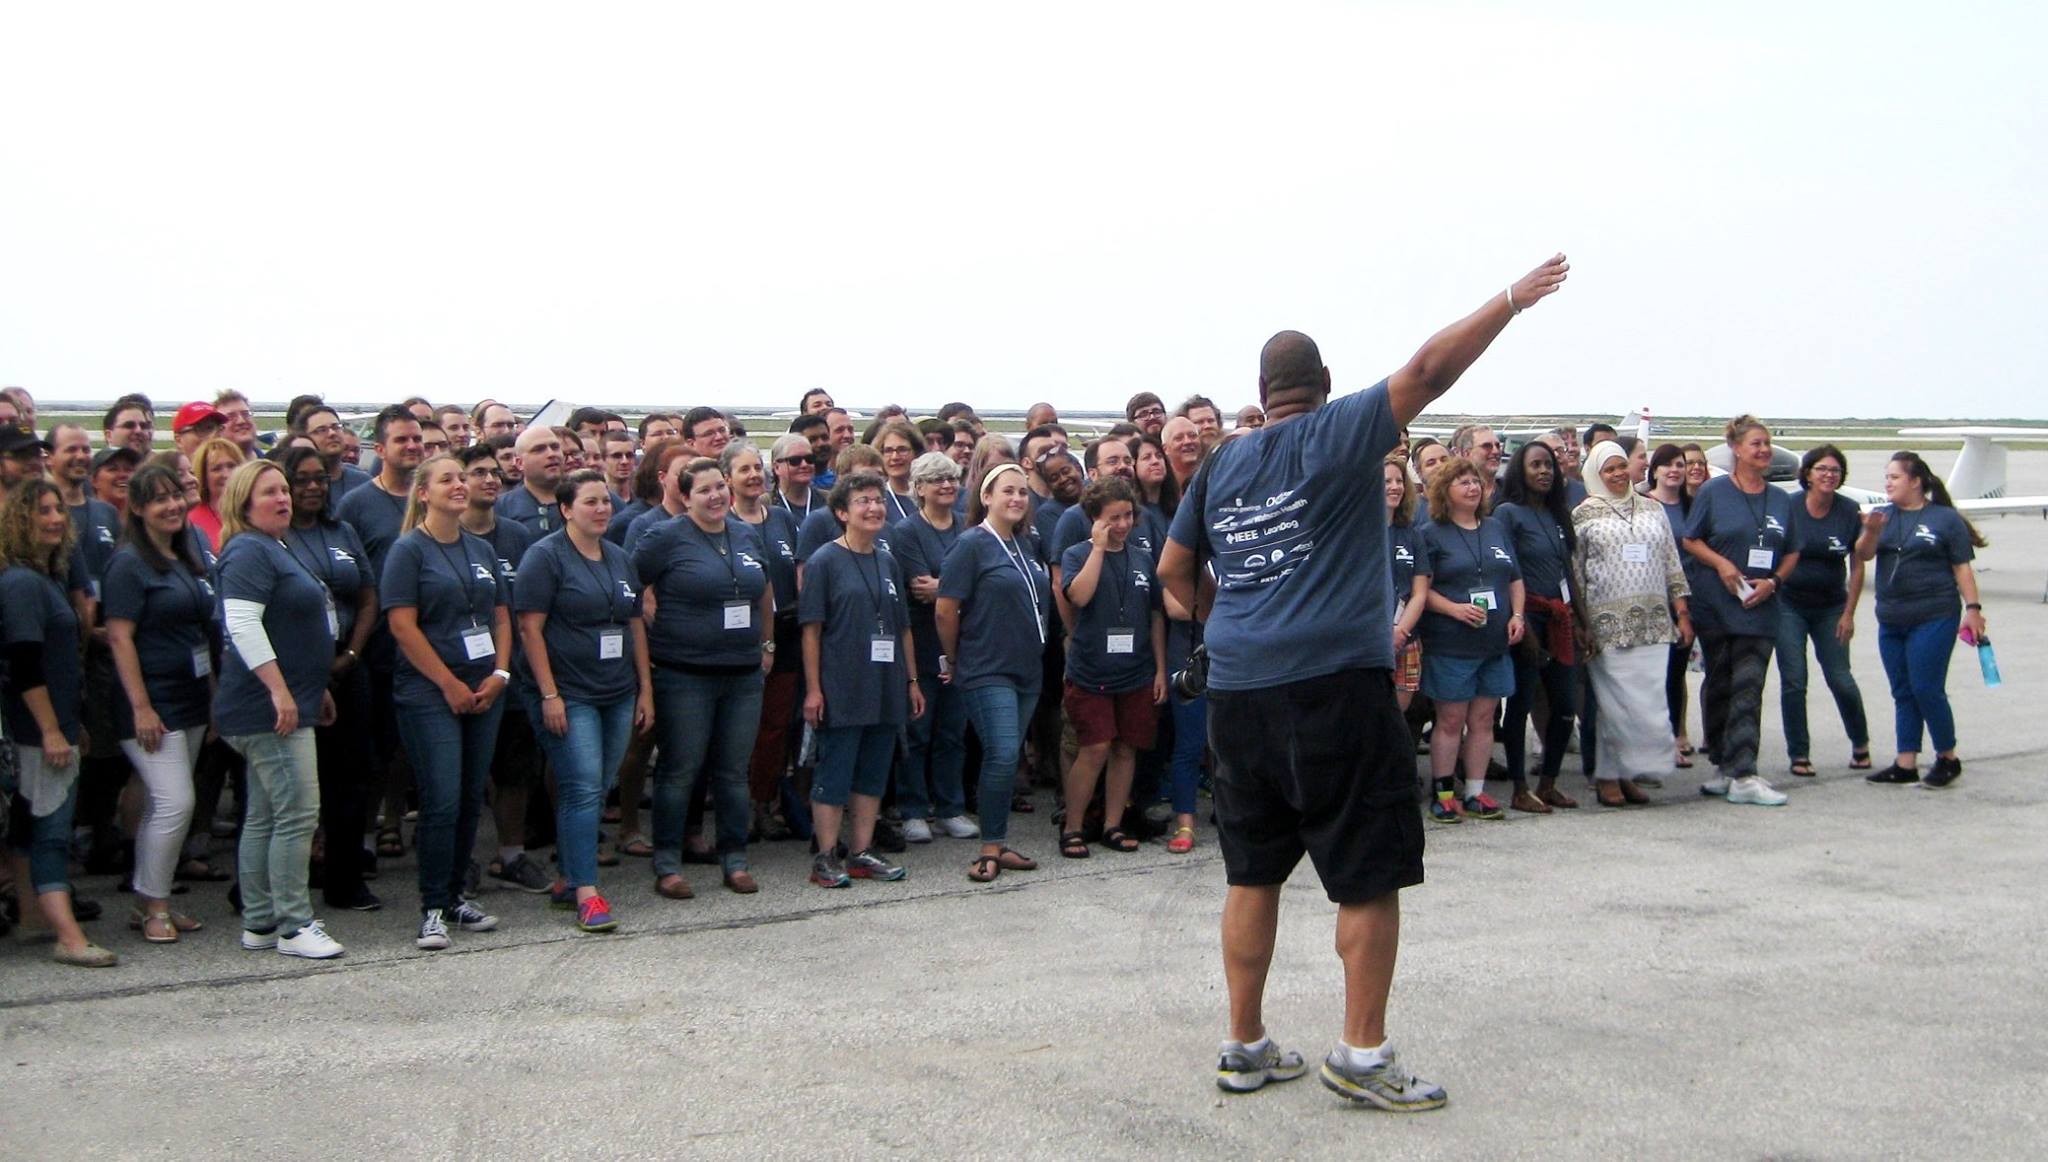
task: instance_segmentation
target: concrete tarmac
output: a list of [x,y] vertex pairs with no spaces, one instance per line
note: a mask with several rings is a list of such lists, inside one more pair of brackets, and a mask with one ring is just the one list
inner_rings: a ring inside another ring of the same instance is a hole
[[[1430,829],[1427,884],[1404,893],[1404,943],[1389,1025],[1408,1065],[1451,1092],[1446,1110],[1401,1117],[1352,1108],[1309,1078],[1232,1098],[1211,1084],[1225,1004],[1215,939],[1224,878],[1209,828],[1194,855],[1096,853],[1087,862],[1058,859],[1046,811],[1015,820],[1012,841],[1045,865],[984,888],[963,878],[972,843],[948,840],[910,851],[908,882],[829,892],[806,885],[802,844],[757,846],[760,895],[737,898],[700,874],[696,901],[659,900],[641,861],[604,873],[623,932],[585,937],[535,895],[485,893],[503,928],[435,954],[414,951],[411,861],[384,861],[384,912],[327,917],[349,955],[323,966],[241,951],[218,884],[178,899],[209,926],[173,947],[149,947],[125,927],[127,902],[104,876],[82,882],[109,910],[89,931],[124,959],[108,971],[56,967],[41,946],[0,946],[0,1042],[8,1067],[0,1152],[15,1157],[482,1156],[1429,1157],[2040,1157],[2048,1099],[2048,993],[2038,974],[2048,915],[2043,896],[2044,790],[2047,522],[1991,520],[1982,589],[2006,684],[1989,692],[1962,651],[1951,677],[1967,774],[1949,791],[1865,786],[1817,674],[1810,703],[1819,778],[1785,776],[1775,676],[1766,697],[1764,769],[1793,799],[1785,808],[1734,807],[1696,794],[1697,772],[1679,772],[1645,809],[1600,809],[1566,763],[1580,811]],[[1272,1035],[1315,1059],[1340,1029],[1341,995],[1329,905],[1306,865],[1290,884],[1266,1010]],[[1853,651],[1881,766],[1888,756],[1891,713],[1867,599]]]

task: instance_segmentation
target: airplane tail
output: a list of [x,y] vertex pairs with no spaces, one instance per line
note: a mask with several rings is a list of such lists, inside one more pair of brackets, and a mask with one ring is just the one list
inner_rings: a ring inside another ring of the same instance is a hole
[[1990,437],[1967,437],[1945,481],[1953,499],[1994,499],[2004,497],[2007,480],[2007,449]]

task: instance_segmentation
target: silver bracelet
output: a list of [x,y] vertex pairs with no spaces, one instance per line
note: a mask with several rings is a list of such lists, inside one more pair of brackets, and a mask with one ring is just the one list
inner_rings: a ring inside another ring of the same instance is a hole
[[1511,314],[1520,314],[1520,308],[1515,303],[1512,293],[1512,284],[1505,291],[1509,307],[1510,305]]

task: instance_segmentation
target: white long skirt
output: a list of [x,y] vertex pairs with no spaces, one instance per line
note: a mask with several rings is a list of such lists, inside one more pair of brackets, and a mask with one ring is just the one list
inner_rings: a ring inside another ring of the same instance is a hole
[[1605,779],[1665,774],[1673,769],[1675,760],[1674,733],[1665,694],[1665,680],[1670,646],[1664,642],[1623,649],[1605,649],[1591,659],[1589,671],[1599,708],[1596,757],[1598,778]]

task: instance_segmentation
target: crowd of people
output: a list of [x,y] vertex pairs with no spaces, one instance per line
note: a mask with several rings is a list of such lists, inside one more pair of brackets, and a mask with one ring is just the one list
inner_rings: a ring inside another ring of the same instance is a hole
[[[1087,438],[1038,404],[1013,443],[961,402],[921,419],[887,407],[862,426],[821,389],[805,393],[789,430],[756,434],[713,406],[627,419],[587,406],[558,426],[530,424],[495,399],[465,407],[413,399],[378,410],[364,439],[333,405],[302,395],[267,434],[239,392],[178,407],[161,451],[153,402],[131,394],[107,409],[99,432],[60,422],[38,435],[33,397],[13,387],[0,394],[0,605],[15,924],[69,965],[110,966],[118,956],[80,928],[101,906],[72,894],[73,865],[123,874],[141,940],[174,944],[202,927],[172,905],[181,884],[232,881],[244,948],[320,960],[343,954],[329,919],[382,906],[368,883],[380,859],[416,856],[419,949],[500,924],[477,900],[482,879],[547,897],[591,933],[620,923],[599,870],[643,859],[659,898],[690,899],[689,865],[715,865],[726,890],[758,892],[749,845],[786,836],[812,841],[811,884],[901,880],[903,845],[971,840],[964,873],[982,884],[1039,866],[1011,824],[1051,788],[1059,858],[1134,852],[1151,838],[1182,854],[1204,842],[1198,796],[1214,765],[1211,717],[1234,675],[1206,673],[1209,588],[1174,583],[1189,561],[1167,563],[1218,447],[1260,433],[1266,412],[1138,393],[1119,422]],[[1970,562],[1980,538],[1918,456],[1900,452],[1886,467],[1887,506],[1868,513],[1840,493],[1848,458],[1826,444],[1805,453],[1796,494],[1770,484],[1771,431],[1747,415],[1727,425],[1733,472],[1713,477],[1697,444],[1648,444],[1598,423],[1508,448],[1492,427],[1467,424],[1443,442],[1397,430],[1389,453],[1338,465],[1374,503],[1344,518],[1386,529],[1389,583],[1347,631],[1391,657],[1394,698],[1429,750],[1422,811],[1441,824],[1579,807],[1560,782],[1574,735],[1600,805],[1634,805],[1701,753],[1714,768],[1699,790],[1735,804],[1784,804],[1756,761],[1766,672],[1776,657],[1791,775],[1816,773],[1806,708],[1810,648],[1862,769],[1872,767],[1866,711],[1847,659],[1861,596],[1871,586],[1895,712],[1897,754],[1872,782],[1946,787],[1962,772],[1944,680],[1957,630],[1985,633]],[[1287,510],[1232,500],[1212,538],[1262,550],[1194,559],[1223,595],[1285,569]],[[232,869],[210,858],[215,835],[237,835]],[[1695,647],[1705,672],[1694,716],[1687,686]],[[1217,657],[1272,654],[1225,637]],[[476,851],[487,812],[496,844]]]

